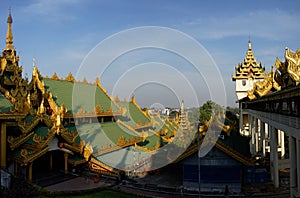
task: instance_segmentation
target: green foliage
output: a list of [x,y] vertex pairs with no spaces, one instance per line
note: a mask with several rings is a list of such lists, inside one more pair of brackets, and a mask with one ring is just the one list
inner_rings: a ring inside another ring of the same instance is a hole
[[217,114],[220,112],[223,112],[223,108],[218,104],[217,104],[214,102],[210,100],[208,101],[199,108],[199,119],[200,123],[204,124],[206,121],[210,120],[210,119],[212,115],[212,113]]

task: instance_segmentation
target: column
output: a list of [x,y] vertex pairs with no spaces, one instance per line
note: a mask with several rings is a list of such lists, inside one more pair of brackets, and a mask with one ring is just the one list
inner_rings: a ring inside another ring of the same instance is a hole
[[68,158],[68,153],[65,152],[64,154],[64,158],[65,162],[64,161],[65,165],[65,173],[69,172],[68,171],[68,160],[67,162]]
[[296,141],[294,137],[290,136],[289,137],[289,151],[290,169],[290,193],[291,197],[293,197],[293,193],[295,189],[297,186],[297,179],[296,177],[297,173],[296,166],[297,168],[296,162],[297,164],[296,147]]
[[243,116],[242,103],[239,103],[239,116],[240,114],[239,119],[239,133],[243,135],[245,135],[245,133],[242,133],[243,127]]
[[256,117],[254,121],[255,126],[254,130],[255,132],[255,153],[257,154],[259,150],[259,138],[258,133],[259,135],[259,129],[260,131],[258,124],[258,120]]
[[14,174],[17,175],[18,175],[18,163],[16,162],[14,162]]
[[6,138],[7,140],[6,133],[6,122],[2,122],[1,125],[1,148],[0,146],[1,152],[1,168],[6,168]]
[[297,192],[300,193],[300,160],[299,162],[300,158],[300,140],[298,139],[296,139],[296,160],[297,158],[296,162],[297,172],[297,176],[296,174],[297,178],[296,180],[297,182]]
[[285,155],[285,139],[284,135],[285,135],[283,131],[277,130],[280,131],[281,140],[280,144],[281,142],[281,147],[280,145],[281,149],[281,158],[283,159]]
[[261,133],[260,139],[261,137],[260,142],[260,148],[262,153],[262,157],[265,157],[266,156],[265,145],[265,123],[263,122],[261,122],[260,127],[260,135]]
[[53,169],[53,154],[51,150],[50,153],[50,161],[49,159],[50,163],[49,161],[49,168],[51,172]]
[[271,166],[273,167],[271,173],[273,180],[274,185],[277,189],[279,186],[279,179],[278,162],[278,144],[277,146],[278,140],[277,135],[277,131],[274,127],[270,126],[271,146],[270,144],[271,148],[270,147],[271,152],[271,157],[272,155]]
[[33,162],[32,162],[28,164],[28,180],[31,184],[32,180],[32,168]]

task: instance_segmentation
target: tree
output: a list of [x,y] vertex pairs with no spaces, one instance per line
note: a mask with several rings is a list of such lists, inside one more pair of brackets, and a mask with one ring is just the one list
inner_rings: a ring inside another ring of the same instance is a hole
[[212,115],[212,113],[217,114],[221,112],[223,112],[223,108],[218,104],[210,100],[209,100],[199,108],[199,120],[201,124],[203,124],[208,121],[209,121]]

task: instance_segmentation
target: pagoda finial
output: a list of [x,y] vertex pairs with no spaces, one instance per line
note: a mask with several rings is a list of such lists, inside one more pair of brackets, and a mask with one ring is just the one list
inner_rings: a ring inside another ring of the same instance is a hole
[[182,100],[181,107],[181,113],[184,113],[184,100]]
[[5,50],[14,50],[14,46],[12,45],[13,43],[12,25],[13,20],[12,19],[11,13],[11,9],[9,9],[9,14],[7,19],[7,23],[8,27],[6,37],[6,45]]
[[249,35],[248,45],[248,49],[252,49],[250,37]]

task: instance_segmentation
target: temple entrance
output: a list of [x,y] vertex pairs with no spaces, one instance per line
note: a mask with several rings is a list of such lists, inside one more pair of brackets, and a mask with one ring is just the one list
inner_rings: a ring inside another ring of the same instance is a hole
[[32,165],[32,182],[43,187],[44,187],[67,180],[74,177],[73,175],[67,174],[65,173],[64,169],[65,167],[64,152],[59,150],[54,150],[48,152],[44,155],[35,160]]

